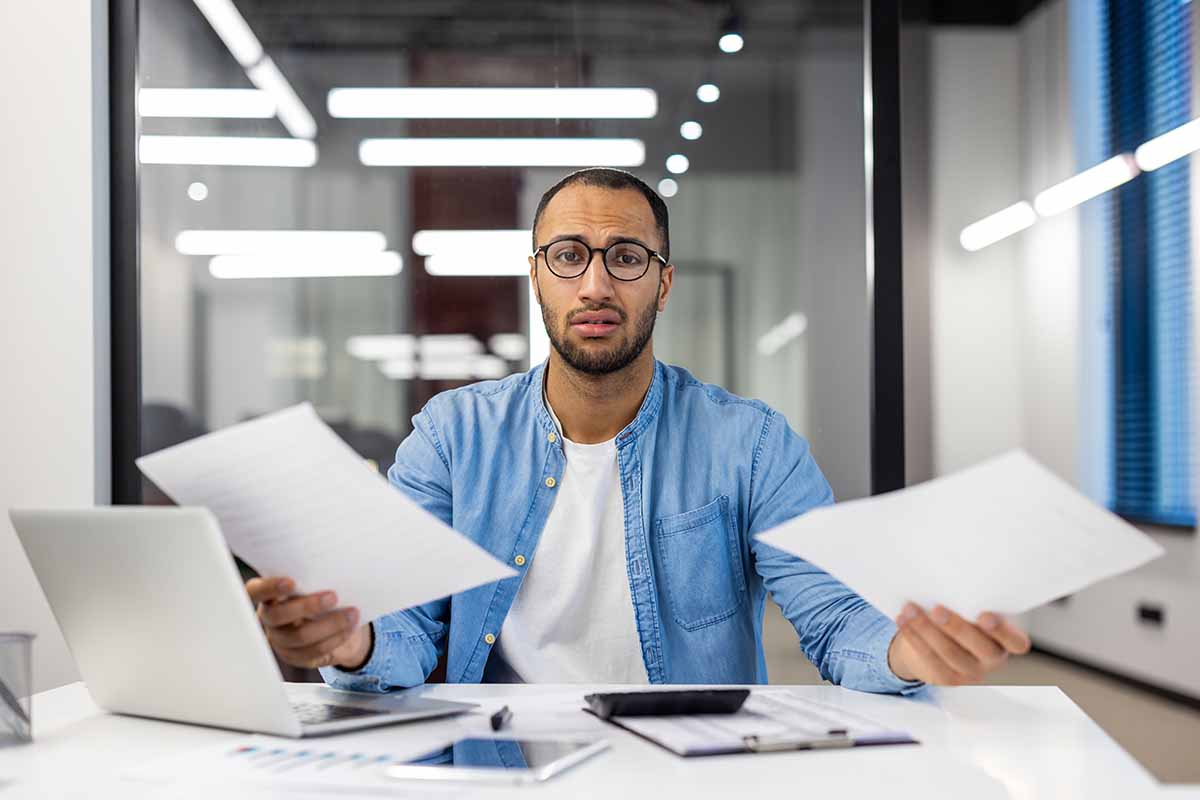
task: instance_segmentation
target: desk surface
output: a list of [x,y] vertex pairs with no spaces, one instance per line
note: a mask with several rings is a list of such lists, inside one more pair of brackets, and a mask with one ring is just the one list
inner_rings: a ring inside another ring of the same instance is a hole
[[[914,734],[922,745],[692,759],[682,759],[579,711],[584,691],[619,687],[434,685],[427,688],[429,696],[480,703],[478,712],[454,719],[388,727],[336,737],[336,741],[419,748],[432,739],[488,731],[486,715],[505,703],[514,711],[511,734],[534,736],[560,732],[584,733],[609,739],[611,750],[536,789],[489,787],[465,789],[459,796],[507,797],[534,790],[542,800],[561,797],[630,800],[636,797],[703,799],[744,797],[751,786],[758,797],[997,798],[1020,800],[1160,796],[1158,784],[1056,687],[968,687],[928,690],[912,698],[863,694],[829,686],[796,687],[814,700],[841,707]],[[162,788],[122,781],[121,772],[157,758],[247,736],[240,733],[106,714],[93,703],[84,685],[77,683],[34,696],[35,743],[0,749],[0,797],[121,797],[208,796],[208,792],[163,793]],[[262,791],[223,786],[220,798],[265,797]],[[427,796],[426,790],[396,787],[402,796]]]

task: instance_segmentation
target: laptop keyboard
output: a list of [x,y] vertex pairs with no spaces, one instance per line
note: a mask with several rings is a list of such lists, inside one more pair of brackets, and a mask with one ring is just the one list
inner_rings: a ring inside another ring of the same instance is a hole
[[292,702],[292,707],[302,724],[313,725],[355,718],[377,716],[388,712],[383,710],[369,709],[344,705],[338,705],[310,702]]

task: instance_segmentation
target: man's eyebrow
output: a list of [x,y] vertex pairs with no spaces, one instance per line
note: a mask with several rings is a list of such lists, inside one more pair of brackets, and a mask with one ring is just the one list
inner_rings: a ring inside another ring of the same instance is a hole
[[[606,240],[603,247],[607,247],[620,242],[629,242],[638,244],[644,247],[648,250],[654,250],[654,248],[637,237],[622,235],[613,235]],[[589,244],[587,237],[582,234],[563,234],[558,236],[554,237],[543,246],[548,246],[561,241],[569,239],[575,239],[583,242]]]

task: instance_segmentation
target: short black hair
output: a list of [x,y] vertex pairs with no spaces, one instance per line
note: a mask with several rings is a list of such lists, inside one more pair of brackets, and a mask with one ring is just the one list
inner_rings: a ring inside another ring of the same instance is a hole
[[650,186],[632,174],[623,170],[603,167],[591,167],[572,172],[553,185],[543,194],[536,210],[532,228],[533,248],[537,249],[536,229],[546,207],[556,194],[566,187],[577,184],[615,190],[632,189],[639,191],[646,199],[651,209],[662,244],[661,256],[669,262],[670,256],[668,211],[665,202]]

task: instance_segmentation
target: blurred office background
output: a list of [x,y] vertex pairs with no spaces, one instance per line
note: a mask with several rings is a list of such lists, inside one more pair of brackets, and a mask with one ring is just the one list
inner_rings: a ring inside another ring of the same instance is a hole
[[[841,500],[870,494],[871,361],[864,165],[863,20],[860,4],[826,0],[694,0],[690,2],[313,2],[157,0],[140,4],[138,53],[142,134],[139,201],[142,446],[146,452],[304,400],[382,471],[422,403],[442,389],[525,370],[548,348],[527,284],[528,229],[540,193],[571,168],[604,163],[628,168],[663,193],[670,209],[676,285],[654,339],[658,357],[779,409],[808,440]],[[901,52],[906,480],[914,484],[1016,446],[1024,448],[1095,499],[1139,524],[1169,550],[1168,558],[1037,611],[1025,620],[1042,652],[1011,666],[996,682],[1058,683],[1157,776],[1200,782],[1193,743],[1200,737],[1200,549],[1194,531],[1192,159],[1159,165],[1131,154],[1193,118],[1193,7],[1179,0],[1013,0],[988,2],[906,2]],[[617,90],[606,96],[538,98],[515,120],[435,90],[512,87]],[[794,635],[772,608],[767,627],[770,676],[779,683],[819,680],[796,648]],[[76,679],[52,621],[42,633],[39,688]],[[406,162],[410,140],[470,139]],[[554,139],[585,148],[554,166],[538,166]],[[1039,193],[1100,163],[1106,170],[1045,199]],[[32,575],[11,582],[13,608],[29,607]],[[535,139],[532,149],[507,160],[497,144],[512,139]],[[96,164],[77,149],[73,169],[92,174]],[[92,309],[84,296],[69,294],[65,308]],[[87,411],[98,420],[110,412],[100,397]],[[73,35],[86,46],[87,21],[76,21]],[[0,147],[29,146],[9,131]],[[31,112],[52,99],[22,97]]]

